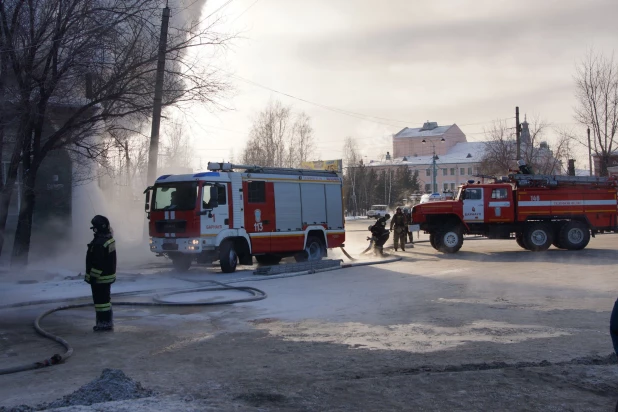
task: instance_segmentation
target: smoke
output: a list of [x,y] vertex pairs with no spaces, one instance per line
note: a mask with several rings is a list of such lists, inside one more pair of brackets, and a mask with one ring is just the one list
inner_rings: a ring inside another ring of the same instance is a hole
[[190,24],[197,22],[205,16],[204,11],[207,0],[171,0],[168,4],[170,11],[170,26],[178,28],[185,27]]

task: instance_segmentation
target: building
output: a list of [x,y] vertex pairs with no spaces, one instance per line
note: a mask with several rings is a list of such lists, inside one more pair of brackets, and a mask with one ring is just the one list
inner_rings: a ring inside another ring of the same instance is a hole
[[[449,191],[455,191],[458,186],[470,180],[483,180],[478,177],[480,163],[484,152],[485,142],[467,142],[466,136],[456,124],[445,126],[440,126],[435,122],[427,122],[420,128],[405,128],[393,136],[393,157],[388,153],[382,161],[370,161],[367,165],[377,171],[392,171],[404,165],[413,171],[417,171],[422,190],[426,193]],[[432,188],[435,174],[436,187]]]
[[[457,144],[467,142],[466,136],[456,124],[445,126],[439,126],[437,122],[431,122],[427,121],[421,128],[405,128],[393,136],[393,156],[396,158],[401,158],[405,156],[414,157],[427,155],[428,156],[432,154],[432,148],[431,144],[422,143],[423,139],[431,142],[436,143],[435,153],[439,155],[444,155],[453,147]],[[441,139],[445,140],[440,145]]]

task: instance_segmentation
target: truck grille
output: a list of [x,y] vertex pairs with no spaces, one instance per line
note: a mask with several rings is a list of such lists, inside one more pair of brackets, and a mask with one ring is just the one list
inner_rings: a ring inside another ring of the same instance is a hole
[[160,220],[155,223],[155,228],[158,233],[185,233],[187,224],[186,220]]

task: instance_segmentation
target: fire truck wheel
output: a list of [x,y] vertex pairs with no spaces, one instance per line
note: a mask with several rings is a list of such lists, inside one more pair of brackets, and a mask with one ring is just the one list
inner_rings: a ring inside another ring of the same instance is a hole
[[184,272],[188,270],[192,264],[192,258],[189,256],[180,254],[180,255],[175,256],[171,256],[172,262],[174,269],[180,272]]
[[439,247],[439,250],[445,253],[455,253],[460,250],[463,244],[463,234],[461,229],[458,225],[441,230],[437,235],[437,239],[433,242]]
[[522,248],[527,250],[527,248],[523,242],[523,235],[521,234],[517,234],[515,239],[516,239],[517,244]]
[[294,256],[297,262],[314,261],[321,260],[324,255],[324,252],[322,242],[318,238],[314,236],[310,236],[307,240],[306,246],[304,251],[299,253]]
[[531,251],[544,251],[548,249],[552,243],[553,239],[552,232],[547,224],[539,223],[534,223],[529,226],[524,232],[523,237],[523,242],[527,249]]
[[220,265],[222,272],[226,273],[230,273],[235,272],[238,260],[238,256],[234,247],[233,241],[229,240],[225,240],[220,247]]
[[437,235],[434,233],[430,233],[429,240],[431,245],[434,249],[439,251],[440,249],[438,244],[436,243],[438,239],[437,240]]
[[268,254],[264,254],[266,255],[256,255],[255,257],[258,263],[262,264],[271,265],[277,264],[283,259],[279,256]]
[[564,248],[570,250],[580,250],[585,248],[588,244],[590,240],[590,231],[588,227],[585,223],[577,221],[570,221],[561,228],[559,235],[559,239]]

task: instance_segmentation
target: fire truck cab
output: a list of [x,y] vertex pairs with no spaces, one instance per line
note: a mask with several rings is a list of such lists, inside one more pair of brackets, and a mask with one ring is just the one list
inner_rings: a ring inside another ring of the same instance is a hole
[[463,234],[481,235],[494,239],[515,238],[519,246],[529,251],[544,251],[552,245],[560,249],[577,250],[585,248],[596,232],[618,230],[618,210],[617,191],[618,181],[614,178],[512,174],[489,184],[476,184],[472,181],[461,186],[455,200],[417,204],[412,211],[412,221],[430,235],[430,243],[437,250],[447,253],[455,253],[463,246]]
[[271,264],[278,263],[283,257],[294,256],[297,261],[318,260],[325,256],[327,249],[342,246],[345,239],[342,194],[342,178],[337,172],[235,165],[228,163],[209,163],[207,172],[193,174],[160,176],[152,187],[146,189],[146,210],[149,220],[150,250],[160,256],[168,256],[177,270],[187,270],[193,262],[208,263],[219,260],[222,271],[227,273],[235,271],[237,263],[250,264],[254,255],[259,263]]

